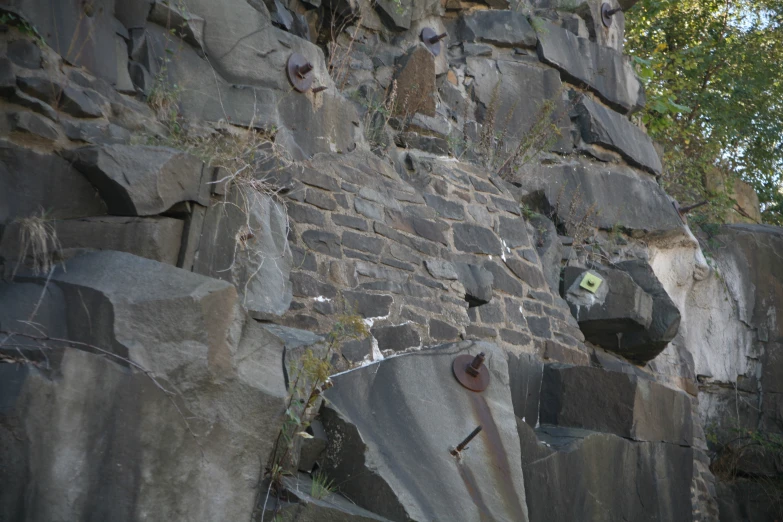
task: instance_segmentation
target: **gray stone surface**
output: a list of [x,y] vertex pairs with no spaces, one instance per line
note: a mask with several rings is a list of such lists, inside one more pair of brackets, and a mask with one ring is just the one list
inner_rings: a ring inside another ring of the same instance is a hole
[[[14,464],[0,468],[0,476],[5,484],[16,484],[24,494],[3,507],[13,520],[21,516],[27,520],[133,520],[139,512],[153,512],[170,519],[208,520],[245,518],[254,505],[257,482],[278,430],[285,397],[281,360],[275,346],[257,342],[248,328],[241,343],[242,324],[236,308],[236,292],[232,285],[128,254],[115,252],[96,252],[72,258],[53,274],[49,286],[57,291],[44,293],[41,309],[48,311],[59,294],[61,305],[50,326],[45,313],[37,317],[40,331],[79,343],[88,343],[105,350],[103,355],[77,344],[71,349],[60,343],[46,343],[54,376],[43,367],[1,365],[14,371],[17,378],[0,380],[5,405],[0,412],[0,433],[14,433],[14,445],[2,445],[2,462]],[[39,297],[45,278],[22,277],[21,281],[38,285]],[[59,465],[79,472],[62,479]],[[58,331],[57,322],[66,319],[66,332]],[[132,360],[133,368],[111,354]],[[5,316],[3,326],[16,322]]]
[[181,151],[163,147],[149,147],[118,145],[86,147],[69,152],[66,156],[73,161],[74,166],[88,178],[96,187],[107,204],[110,213],[117,215],[136,216],[147,216],[162,213],[177,203],[185,201],[194,201],[206,206],[209,202],[207,179],[202,179],[205,170],[211,182],[211,169],[204,169],[200,160]]
[[[569,152],[573,147],[567,106],[562,97],[563,86],[557,71],[505,60],[495,61],[484,58],[467,58],[467,73],[475,78],[472,89],[474,98],[480,105],[477,116],[479,122],[484,123],[490,109],[494,108],[496,133],[504,133],[505,146],[511,154],[522,140],[527,137],[539,118],[544,114],[560,132],[560,136],[553,136],[554,140],[549,149],[560,152]],[[546,103],[552,107],[545,107]]]
[[594,293],[579,286],[587,270],[571,266],[564,268],[562,281],[563,294],[586,339],[604,348],[628,357],[646,362],[646,353],[624,352],[623,336],[627,333],[641,333],[650,328],[653,312],[653,300],[627,273],[613,269],[590,270],[589,272],[600,277],[603,281]]
[[85,6],[74,0],[53,3],[46,0],[8,0],[3,5],[17,11],[36,28],[38,32],[51,47],[70,63],[84,67],[92,73],[106,80],[113,85],[116,83],[117,61],[114,37],[115,33],[113,21],[115,0],[97,0]]
[[494,278],[492,273],[486,269],[477,265],[459,262],[454,264],[458,279],[465,288],[465,299],[474,306],[490,302],[492,298],[492,293]]
[[500,241],[496,235],[489,229],[477,225],[458,223],[453,226],[454,240],[455,247],[460,251],[479,254],[500,255],[503,253]]
[[249,311],[279,315],[287,310],[292,298],[292,288],[289,276],[294,261],[287,237],[287,218],[284,206],[271,198],[246,187],[234,186],[224,200],[214,202],[207,211],[204,221],[199,248],[194,261],[193,271],[232,282],[241,294],[240,301]]
[[462,40],[472,42],[484,42],[504,47],[532,47],[536,45],[537,39],[536,33],[531,26],[526,17],[521,11],[513,10],[478,10],[461,17],[459,24],[459,35]]
[[[358,504],[392,520],[491,520],[526,521],[528,517],[520,463],[521,458],[508,383],[506,357],[496,346],[485,343],[465,342],[393,358],[333,377],[334,387],[326,393],[328,401],[321,414],[331,441],[323,469],[341,485],[342,492]],[[459,353],[477,354],[480,350],[486,354],[492,381],[483,393],[477,394],[462,387],[452,376],[452,359]],[[458,459],[449,454],[449,448],[455,446],[478,425],[484,428]]]
[[693,449],[665,443],[642,443],[629,441],[613,435],[593,433],[582,430],[562,430],[542,429],[535,432],[527,425],[518,421],[523,457],[522,461],[530,520],[540,522],[560,521],[589,522],[596,520],[654,522],[662,521],[687,522],[693,520],[691,504],[691,481],[693,474]]
[[665,290],[648,263],[642,260],[632,260],[618,263],[614,266],[629,274],[636,284],[640,286],[653,300],[653,308],[650,326],[643,332],[624,335],[622,341],[622,352],[625,357],[634,360],[651,360],[666,348],[669,342],[674,339],[679,329],[681,314]]
[[40,209],[46,209],[48,218],[63,219],[106,214],[106,206],[88,180],[65,160],[54,154],[41,154],[28,149],[22,149],[9,142],[0,141],[0,223],[6,224],[18,218],[42,214]]
[[627,161],[633,165],[656,174],[661,174],[663,166],[650,138],[643,130],[632,123],[626,118],[586,97],[582,97],[575,110],[578,116],[578,121],[582,138],[586,143],[597,144],[620,153]]
[[597,94],[607,103],[624,112],[635,111],[644,106],[645,100],[643,88],[635,74],[629,58],[625,57],[619,52],[611,48],[599,45],[585,38],[578,37],[569,31],[543,21],[539,33],[538,53],[542,61],[559,69],[567,81],[581,85],[585,85]]
[[691,446],[693,437],[690,397],[683,392],[668,388],[653,381],[625,373],[613,372],[591,367],[574,367],[558,364],[549,364],[544,367],[543,380],[540,393],[540,423],[564,427],[579,428],[613,434],[638,441],[663,442],[685,446]]
[[[524,168],[514,179],[525,190],[531,194],[543,198],[546,209],[564,222],[566,230],[572,230],[583,217],[587,216],[589,222],[598,228],[608,230],[617,226],[642,234],[669,236],[684,234],[683,224],[663,189],[648,175],[627,167],[611,166],[590,162],[580,162],[573,165],[538,165]],[[590,207],[594,210],[588,214]],[[577,194],[579,199],[574,203]]]

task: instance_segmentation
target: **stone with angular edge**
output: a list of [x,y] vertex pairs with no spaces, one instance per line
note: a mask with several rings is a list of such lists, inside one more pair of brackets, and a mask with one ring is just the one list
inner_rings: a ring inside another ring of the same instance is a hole
[[459,22],[459,35],[463,41],[488,43],[503,47],[534,47],[538,39],[536,33],[522,12],[514,10],[479,10],[463,16]]
[[693,448],[664,443],[630,441],[611,434],[598,433],[580,429],[543,426],[534,431],[530,426],[517,419],[522,447],[522,458],[530,521],[547,522],[555,520],[630,520],[642,522],[653,522],[661,520],[692,521],[691,485],[694,473],[694,453]]
[[[519,442],[508,385],[507,355],[494,344],[479,342],[462,342],[392,358],[333,377],[334,387],[326,392],[327,403],[322,411],[323,422],[331,440],[322,469],[342,485],[342,491],[359,505],[391,520],[487,520],[525,522],[527,515]],[[480,352],[487,354],[485,364],[491,375],[490,385],[480,395],[465,389],[454,378],[452,368],[453,359],[460,354],[475,355]],[[462,453],[460,461],[449,455],[449,446],[455,446],[480,423],[484,429]]]
[[106,214],[106,205],[88,180],[63,158],[53,154],[43,154],[27,149],[21,148],[9,142],[0,141],[0,223],[8,223],[18,218],[25,218],[41,214],[41,208],[46,209],[46,216],[50,219],[65,219]]
[[662,170],[662,164],[650,138],[644,131],[619,114],[586,97],[583,97],[575,109],[577,115],[582,138],[585,142],[600,145],[619,153],[631,164],[655,174],[660,174]]
[[194,201],[205,206],[209,204],[207,179],[203,179],[205,170],[211,175],[210,169],[204,169],[201,161],[185,152],[163,147],[116,145],[82,147],[64,154],[96,187],[106,202],[111,214],[130,216],[146,216],[160,214],[179,202]]
[[586,366],[571,366],[559,364],[545,365],[541,390],[540,421],[543,424],[586,429],[608,433],[638,441],[659,442],[690,446],[693,440],[693,426],[690,399],[685,392],[666,387],[651,380],[627,373],[613,372]]
[[580,38],[569,31],[547,22],[542,22],[539,32],[538,55],[543,62],[560,70],[566,81],[586,85],[606,102],[622,112],[631,112],[641,109],[645,103],[643,86],[636,76],[629,59],[614,49],[599,45],[585,38]]

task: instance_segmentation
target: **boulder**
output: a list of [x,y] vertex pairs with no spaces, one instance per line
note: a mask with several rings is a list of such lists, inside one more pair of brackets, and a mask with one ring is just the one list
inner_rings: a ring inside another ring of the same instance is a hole
[[[625,352],[624,336],[629,333],[641,333],[650,328],[653,311],[653,299],[627,274],[619,270],[609,269],[591,270],[575,267],[565,267],[562,277],[562,293],[587,340],[609,350],[630,358],[646,362],[646,353]],[[594,293],[579,286],[587,272],[603,279]]]
[[569,31],[547,22],[542,22],[538,34],[538,53],[541,61],[558,69],[567,81],[586,86],[612,107],[625,113],[641,109],[646,104],[642,85],[636,76],[629,59],[614,49],[599,45],[586,38],[580,38]]
[[381,19],[387,27],[393,30],[405,30],[411,27],[412,5],[415,1],[411,0],[378,0],[373,3]]
[[664,442],[684,446],[691,446],[693,438],[693,429],[690,398],[686,393],[666,387],[653,381],[630,374],[583,366],[570,366],[558,364],[546,364],[544,369],[540,394],[539,420],[541,424],[584,429],[613,434],[633,440],[648,442]]
[[493,10],[477,10],[462,16],[459,21],[458,28],[460,39],[467,42],[483,42],[502,47],[535,47],[537,40],[536,33],[528,21],[526,16],[520,11],[514,10]]
[[[14,466],[0,468],[0,479],[24,493],[1,509],[15,518],[21,513],[27,520],[133,520],[141,513],[156,513],[167,519],[209,520],[246,518],[254,507],[260,475],[280,427],[286,398],[280,352],[274,345],[258,341],[248,327],[241,342],[242,322],[237,313],[236,291],[230,284],[125,253],[102,251],[73,257],[46,282],[46,277],[18,276],[18,282],[4,287],[37,286],[38,297],[28,301],[46,313],[34,314],[38,334],[63,339],[68,342],[38,341],[36,348],[48,356],[38,367],[21,362],[1,366],[16,377],[0,379],[0,396],[6,398],[0,411],[0,434],[14,433],[14,444],[1,446],[0,459]],[[17,309],[1,318],[3,329],[29,317],[27,309]],[[63,475],[60,466],[79,471]]]
[[618,227],[638,235],[672,236],[685,234],[684,225],[665,192],[650,175],[625,167],[582,161],[572,165],[527,165],[512,179],[533,197],[543,200],[542,210],[549,215],[556,215],[569,233],[578,227],[586,225],[608,230]]
[[660,174],[662,170],[662,164],[650,138],[644,131],[619,114],[586,97],[582,97],[575,110],[582,138],[586,143],[597,144],[619,153],[631,164],[655,174]]
[[212,173],[211,169],[204,169],[201,161],[185,152],[163,147],[115,145],[85,147],[69,152],[66,156],[73,161],[74,166],[92,182],[105,200],[111,214],[130,216],[148,216],[163,213],[175,204],[186,201],[194,201],[206,206],[209,202],[209,183]]
[[634,442],[609,434],[602,434],[580,430],[543,427],[535,431],[518,420],[523,457],[522,466],[524,471],[530,521],[542,522],[565,520],[577,522],[627,520],[643,522],[671,521],[684,522],[693,520],[691,500],[691,483],[693,475],[693,449],[672,444]]
[[633,260],[617,263],[615,266],[629,275],[653,300],[652,320],[649,327],[642,332],[629,332],[623,335],[622,344],[622,352],[628,358],[634,360],[651,360],[664,350],[670,341],[674,339],[679,329],[681,316],[679,311],[648,263],[643,260]]
[[[260,65],[255,61],[245,71],[264,71],[261,79],[245,78],[233,84],[220,76],[215,76],[211,61],[206,61],[191,46],[184,46],[161,26],[151,25],[144,32],[152,63],[161,63],[172,53],[176,54],[177,60],[171,60],[166,69],[169,82],[180,87],[180,109],[186,118],[214,122],[229,121],[234,125],[254,128],[276,133],[275,142],[296,159],[306,159],[319,152],[349,152],[361,137],[358,131],[359,117],[353,104],[331,89],[315,95],[294,94],[284,72],[285,62],[291,51],[279,49],[269,53],[270,57],[280,58],[280,64]],[[324,73],[314,79],[313,86],[332,86],[331,79]],[[275,28],[270,28],[298,41],[303,41]],[[224,27],[225,31],[231,34],[234,28]],[[269,73],[280,70],[280,76]],[[210,27],[217,20],[210,18]],[[264,33],[254,28],[253,32]],[[268,48],[265,44],[257,48]],[[207,83],[203,78],[211,78]]]
[[48,219],[65,219],[106,214],[106,205],[90,182],[65,160],[55,154],[42,154],[29,149],[21,148],[9,142],[0,141],[0,224],[6,224],[16,219],[40,215],[43,208]]
[[287,239],[288,223],[285,207],[270,196],[261,193],[249,186],[234,185],[224,199],[213,202],[205,216],[198,250],[194,260],[193,271],[233,283],[241,294],[241,302],[249,311],[267,314],[280,315],[287,310],[292,298],[292,286],[289,276],[293,262],[293,256]]
[[[391,358],[332,377],[335,386],[326,392],[327,401],[321,413],[330,440],[323,469],[331,479],[340,484],[341,492],[360,506],[392,520],[467,520],[527,521],[528,517],[520,463],[519,443],[508,385],[508,372],[505,354],[493,344],[464,342]],[[491,378],[488,388],[480,394],[465,389],[454,378],[452,368],[454,357],[460,354],[476,354],[484,351]],[[457,458],[449,452],[479,425],[484,429]]]

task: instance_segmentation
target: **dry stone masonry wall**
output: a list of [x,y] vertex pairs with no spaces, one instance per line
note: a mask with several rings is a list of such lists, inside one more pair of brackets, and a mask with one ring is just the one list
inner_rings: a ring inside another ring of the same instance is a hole
[[[0,520],[476,521],[705,521],[776,520],[778,505],[756,487],[780,479],[780,463],[766,452],[752,451],[724,475],[725,440],[741,430],[778,436],[783,430],[778,384],[783,346],[783,243],[780,229],[756,225],[716,226],[701,244],[658,181],[664,169],[655,146],[634,115],[645,105],[644,89],[623,49],[624,16],[633,16],[634,0],[607,3],[622,9],[604,24],[601,0],[464,1],[460,0],[96,0],[92,1],[0,0],[0,484]],[[487,388],[472,392],[455,379],[454,359],[482,355]],[[307,92],[295,90],[286,70],[293,52],[312,66]],[[302,391],[318,356],[328,364],[317,387]],[[357,338],[340,337],[350,324],[368,330]],[[442,39],[423,43],[425,28]],[[584,286],[585,276],[601,282],[597,289]],[[294,440],[281,457],[280,440]]]

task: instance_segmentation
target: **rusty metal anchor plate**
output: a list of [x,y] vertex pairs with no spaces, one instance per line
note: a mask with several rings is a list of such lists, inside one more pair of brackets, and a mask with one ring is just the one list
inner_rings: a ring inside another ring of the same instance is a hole
[[[312,66],[304,56],[298,53],[294,53],[289,57],[286,68],[289,80],[295,89],[300,92],[305,92],[309,90],[312,84],[314,77],[314,72]],[[308,71],[302,74],[303,69]]]
[[438,56],[441,51],[441,43],[437,33],[433,29],[429,27],[425,27],[422,31],[420,35],[422,41],[434,56]]
[[456,356],[452,366],[453,372],[455,377],[462,386],[472,391],[480,392],[485,390],[488,386],[490,381],[490,375],[486,366],[482,365],[477,369],[477,374],[475,377],[466,370],[474,360],[474,356],[467,354]]
[[614,13],[612,8],[609,3],[604,2],[601,7],[601,17],[603,25],[608,28],[612,26],[613,20],[612,18]]

